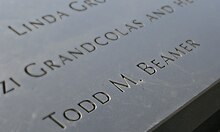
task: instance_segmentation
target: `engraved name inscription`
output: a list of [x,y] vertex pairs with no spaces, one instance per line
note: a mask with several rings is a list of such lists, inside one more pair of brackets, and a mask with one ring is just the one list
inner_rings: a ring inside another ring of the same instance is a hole
[[[190,39],[189,39],[175,47],[172,50],[168,51],[166,55],[160,55],[161,61],[157,61],[156,59],[151,60],[149,64],[145,62],[141,62],[136,65],[136,67],[148,75],[154,75],[158,70],[159,69],[161,70],[172,63],[185,55],[187,55],[187,53],[191,52],[200,46],[200,44]],[[111,99],[111,95],[106,92],[98,92],[92,95],[93,99],[89,100],[84,100],[77,104],[78,109],[73,107],[66,109],[61,113],[63,118],[68,121],[73,122],[79,121],[83,116],[81,115],[83,115],[81,111],[83,111],[89,114],[97,109],[97,106],[100,106],[109,103]],[[146,80],[140,79],[133,79],[137,77],[129,77],[125,74],[121,74],[121,80],[117,81],[113,80],[109,80],[110,83],[119,91],[123,93],[125,91],[135,87],[135,85],[140,85]],[[66,124],[56,117],[57,112],[53,112],[42,118],[42,120],[49,120],[58,126],[63,129],[67,128],[67,124]],[[99,101],[99,105],[97,104]]]
[[88,10],[91,8],[96,7],[96,6],[101,4],[106,3],[106,0],[90,0],[78,1],[77,0],[70,2],[68,5],[68,9],[72,10],[68,12],[69,13],[62,11],[57,11],[53,14],[48,14],[25,23],[21,24],[21,26],[11,26],[13,25],[8,26],[8,29],[17,35],[20,36],[27,34],[35,30],[43,27],[57,22],[63,20],[63,19],[68,17],[72,15],[70,14],[73,12],[84,12]]
[[63,53],[59,54],[55,59],[50,59],[46,60],[39,64],[35,62],[32,62],[25,66],[24,70],[25,72],[28,76],[37,78],[45,76],[51,72],[60,69],[69,63],[71,63],[79,59],[84,56],[88,55],[103,47],[107,46],[117,40],[126,36],[131,33],[140,29],[144,27],[146,22],[152,22],[160,20],[161,18],[170,14],[174,13],[175,9],[174,8],[175,5],[182,7],[184,4],[185,6],[194,2],[193,0],[182,0],[178,1],[174,1],[174,5],[168,5],[160,6],[162,7],[151,12],[146,14],[146,21],[142,21],[140,20],[134,19],[129,22],[128,22],[121,27],[119,28],[117,27],[96,37],[91,41],[85,42],[77,46],[67,50]]
[[161,62],[156,59],[151,60],[150,63],[142,62],[138,63],[136,66],[143,71],[150,75],[152,75],[156,73],[157,71],[165,68],[171,63],[182,57],[188,53],[193,51],[196,48],[200,46],[201,45],[197,43],[192,40],[188,40],[184,43],[182,43],[180,44],[172,50],[168,51],[167,54],[164,54],[160,55]]
[[[99,35],[97,35],[94,39],[78,44],[74,47],[72,49],[68,49],[62,53],[56,55],[56,58],[44,60],[43,59],[41,63],[31,62],[24,66],[23,70],[26,76],[34,79],[44,77],[52,72],[57,71],[65,67],[65,65],[70,64],[79,59],[93,53],[99,49],[106,47],[111,44],[118,40],[144,28],[148,22],[151,23],[158,21],[162,19],[168,15],[171,15],[176,12],[175,8],[182,7],[180,8],[190,5],[197,0],[174,0],[171,4],[167,5],[163,5],[159,8],[145,14],[145,19],[144,21],[137,19],[132,19],[128,22],[124,24],[120,27],[116,27]],[[56,112],[55,110],[46,115],[42,115],[42,120],[46,123],[53,125],[62,129],[64,129],[72,126],[71,122],[75,122],[81,120],[85,116],[90,116],[88,115],[83,115],[83,113],[89,114],[93,112],[97,109],[109,103],[112,99],[110,94],[104,90],[95,93],[91,95],[88,99],[83,100],[68,108],[63,110],[61,113]],[[200,47],[200,43],[192,39],[188,39],[169,50],[164,54],[159,55],[157,58],[147,61],[143,58],[143,61],[139,62],[138,64],[134,64],[134,68],[151,76],[156,74],[159,71],[165,69],[171,64],[178,60],[184,56]],[[53,14],[48,14],[31,21],[25,23],[20,26],[8,26],[8,29],[18,36],[22,36],[47,25],[52,24],[65,19],[72,15],[68,12],[58,11]],[[116,89],[120,92],[123,93],[136,85],[140,85],[145,81],[141,78],[130,77],[123,73],[120,73],[120,80],[114,79],[107,80],[107,82],[111,84],[112,88]],[[88,10],[101,4],[106,3],[106,0],[84,0],[83,2],[75,1],[68,4],[70,11],[80,12],[84,12]],[[18,87],[22,87],[22,84],[13,77],[10,77],[0,82],[2,88],[2,92],[4,95],[16,90]],[[63,122],[63,119],[69,123]]]
[[[104,104],[108,104],[112,98],[112,95],[105,91],[106,92],[98,92],[92,95],[92,98],[89,100],[84,100],[76,105],[77,106],[66,109],[64,109],[62,113],[52,112],[41,119],[48,122],[46,123],[53,124],[61,129],[65,129],[72,126],[72,122],[77,122],[81,120],[85,116],[87,116],[94,111],[99,107]],[[189,53],[200,47],[200,43],[197,42],[191,39],[186,40],[186,41],[179,44],[168,51],[164,54],[159,55],[158,59],[154,59],[146,62],[147,61],[140,62],[137,64],[135,64],[135,68],[151,76],[155,74],[160,70],[165,69],[169,64],[173,63]],[[97,37],[91,42],[84,43],[79,46],[75,48],[75,54],[69,54],[68,50],[67,53],[70,55],[74,55],[74,59],[79,59],[77,58],[86,54],[94,52],[98,47],[102,47],[112,43],[117,40],[124,37],[133,32],[145,27],[145,22],[135,19],[130,22],[124,24],[122,28],[116,28]],[[42,77],[50,73],[45,69],[46,67],[52,71],[55,69],[58,69],[62,67],[67,63],[73,61],[73,58],[69,57],[69,56],[59,55],[59,59],[61,63],[57,64],[53,63],[56,61],[50,60],[44,61],[43,64],[38,64],[43,66],[45,68],[38,67],[36,63],[32,63],[26,66],[26,72],[29,76],[34,77]],[[145,81],[141,78],[134,77],[130,77],[123,73],[120,73],[120,80],[112,79],[108,80],[108,83],[112,84],[112,88],[116,88],[119,92],[124,93],[125,91],[135,87],[137,85],[141,85]],[[153,22],[159,20],[164,16],[174,13],[174,7],[170,5],[165,5],[160,8],[147,14],[146,13],[146,17],[149,22]],[[181,7],[185,6],[194,2],[194,1],[187,0],[185,1],[180,0],[172,2],[176,5]],[[42,74],[36,76],[31,70],[33,68],[37,68]],[[97,93],[104,97],[101,99],[97,98],[95,99],[93,98]]]

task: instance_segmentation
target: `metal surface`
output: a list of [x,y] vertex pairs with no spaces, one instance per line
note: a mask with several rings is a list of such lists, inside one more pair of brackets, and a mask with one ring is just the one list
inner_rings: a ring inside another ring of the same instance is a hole
[[[9,0],[1,1],[0,8],[0,58],[1,62],[0,67],[1,92],[0,101],[0,125],[1,131],[8,132],[85,132],[89,131],[96,132],[142,132],[147,131],[154,127],[187,104],[194,98],[208,89],[210,85],[217,81],[220,77],[219,45],[220,39],[220,27],[219,0],[183,0],[180,6],[177,0],[128,0],[124,1],[120,0],[93,0],[85,2],[81,0],[76,1],[44,0],[33,1],[27,0]],[[78,51],[78,54],[73,54],[67,51]],[[182,51],[177,52],[175,48]],[[149,65],[147,69],[145,64]]]

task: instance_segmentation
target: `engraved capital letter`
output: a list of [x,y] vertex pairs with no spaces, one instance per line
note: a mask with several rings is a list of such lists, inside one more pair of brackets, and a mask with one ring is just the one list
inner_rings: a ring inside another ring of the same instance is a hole
[[3,94],[6,94],[14,90],[14,88],[12,88],[8,90],[6,89],[6,85],[5,81],[1,81],[3,82],[0,82],[1,86],[2,84]]
[[127,82],[133,83],[135,85],[139,84],[135,81],[129,78],[122,74],[121,75],[121,76],[125,83],[116,82],[116,81],[109,80],[112,84],[122,92],[126,92],[122,89],[125,88],[131,88],[130,84]]
[[174,11],[174,10],[171,6],[167,5],[160,8],[168,13],[173,13]]
[[89,100],[84,100],[78,104],[80,107],[88,113],[92,112],[93,111],[97,108],[96,104]]
[[150,75],[152,75],[156,73],[157,71],[155,68],[150,66],[143,62],[140,63],[136,65],[136,66]]
[[83,47],[82,48],[89,52],[93,52],[96,48],[95,46],[90,43],[85,43],[79,46]]
[[8,26],[8,28],[18,35],[20,36],[26,34],[27,32],[26,31],[22,32],[17,31],[17,30],[10,26]]
[[83,11],[87,10],[87,7],[83,5],[81,7],[83,8],[78,8],[74,7],[74,4],[78,3],[76,2],[78,1],[74,1],[70,3],[69,6],[72,10],[79,11]]
[[42,68],[40,69],[42,72],[38,74],[35,74],[29,71],[31,70],[29,68],[32,66],[36,65],[36,63],[32,63],[28,65],[27,65],[24,70],[26,74],[32,77],[41,77],[47,74],[47,72]]
[[[68,120],[69,121],[76,121],[80,120],[82,116],[80,112],[78,110],[72,109],[69,109],[65,110],[63,114],[64,118]],[[69,116],[72,115],[72,117]]]
[[42,119],[42,120],[49,119],[55,123],[60,127],[63,129],[65,129],[65,125],[63,124],[54,117],[53,115],[55,115],[55,112],[52,113],[43,118]]
[[99,92],[97,93],[93,94],[95,95],[91,95],[98,101],[102,104],[104,104],[108,103],[111,99],[111,97],[107,94],[103,92]]
[[56,23],[56,18],[52,15],[46,15],[41,18],[46,21],[50,24],[54,23],[55,21]]

